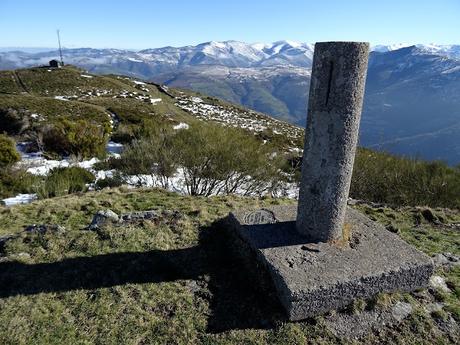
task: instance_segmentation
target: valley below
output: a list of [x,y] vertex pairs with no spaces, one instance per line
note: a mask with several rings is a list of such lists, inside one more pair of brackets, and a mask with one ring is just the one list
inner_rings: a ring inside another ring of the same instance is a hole
[[[191,90],[222,99],[303,127],[306,120],[308,92],[313,54],[313,45],[288,41],[281,41],[269,44],[249,44],[234,41],[202,43],[196,46],[168,47],[135,51],[111,49],[64,49],[65,61],[97,74],[121,74],[150,81],[172,87]],[[375,46],[370,58],[360,135],[360,142],[362,146],[410,157],[444,161],[451,165],[457,165],[460,161],[460,97],[458,91],[460,87],[460,55],[458,46],[415,45],[393,47]],[[7,69],[47,64],[50,59],[58,57],[56,51],[38,53],[0,52],[0,69]]]

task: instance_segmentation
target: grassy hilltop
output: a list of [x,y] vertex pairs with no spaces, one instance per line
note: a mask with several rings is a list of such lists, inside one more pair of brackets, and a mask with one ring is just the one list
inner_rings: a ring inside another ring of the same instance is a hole
[[[229,240],[217,221],[231,210],[237,208],[292,203],[292,200],[243,198],[232,196],[206,198],[183,196],[158,190],[140,190],[114,189],[38,201],[33,204],[0,209],[1,233],[17,233],[1,248],[0,301],[0,343],[5,344],[209,344],[317,344],[352,343],[351,339],[335,334],[331,326],[332,314],[296,323],[285,322],[279,307],[264,285],[232,252]],[[343,317],[357,318],[388,313],[397,302],[409,303],[413,312],[401,322],[369,329],[364,337],[353,343],[372,344],[448,344],[457,340],[451,324],[460,321],[460,266],[450,269],[439,268],[436,274],[445,277],[450,293],[437,289],[409,294],[381,295],[370,301],[358,301],[348,309],[339,313]],[[374,219],[397,230],[404,239],[429,255],[445,252],[460,255],[460,231],[451,225],[460,222],[460,212],[440,209],[431,212],[441,223],[426,219],[424,208],[380,208],[361,205],[360,209]],[[96,231],[81,230],[90,223],[93,214],[98,210],[109,208],[118,213],[155,209],[160,216],[153,221],[143,221],[122,226],[109,225]],[[66,229],[43,233],[18,231],[33,223],[42,224],[58,224]],[[439,304],[443,306],[430,312],[425,310]]]
[[[239,208],[259,208],[267,205],[295,203],[292,199],[270,197],[271,192],[286,184],[295,186],[299,173],[299,157],[303,143],[303,129],[225,102],[184,90],[170,89],[121,76],[96,76],[71,66],[58,69],[37,68],[0,72],[0,196],[4,198],[20,193],[36,193],[40,199],[29,204],[10,207],[0,206],[0,344],[7,344],[429,344],[446,344],[460,342],[460,267],[454,259],[460,256],[460,170],[442,163],[403,158],[359,148],[355,164],[351,192],[353,198],[363,200],[353,205],[428,255],[446,259],[437,268],[438,285],[409,294],[383,294],[370,301],[357,301],[347,309],[297,323],[286,322],[264,279],[248,269],[233,251],[232,243],[218,221],[231,210]],[[28,152],[42,151],[45,158],[79,161],[96,157],[100,160],[90,169],[76,167],[55,169],[42,176],[33,175],[22,166],[14,142],[27,142]],[[103,226],[93,230],[86,230],[96,212],[108,209],[120,213],[154,210],[154,218]],[[165,189],[126,187],[129,179],[138,175],[159,177]],[[168,192],[178,170],[183,172],[186,195]],[[119,158],[106,156],[106,145],[109,140],[124,144],[124,151]],[[113,177],[96,179],[97,174],[111,170]],[[401,308],[410,312],[400,316]]]

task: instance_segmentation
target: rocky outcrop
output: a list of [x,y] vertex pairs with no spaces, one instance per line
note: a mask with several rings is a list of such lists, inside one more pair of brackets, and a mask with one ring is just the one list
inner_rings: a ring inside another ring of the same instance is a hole
[[157,210],[137,211],[133,212],[125,213],[119,215],[111,210],[108,209],[99,211],[94,215],[91,224],[85,229],[90,230],[96,230],[100,228],[109,224],[118,225],[118,226],[123,225],[139,223],[145,221],[149,221],[155,223],[162,221],[166,219],[174,223],[183,216],[177,211],[169,211],[165,210],[161,211]]

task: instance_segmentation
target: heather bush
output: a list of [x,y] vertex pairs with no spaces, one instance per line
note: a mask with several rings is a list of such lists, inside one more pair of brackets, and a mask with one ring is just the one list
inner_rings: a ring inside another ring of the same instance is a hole
[[43,144],[46,151],[53,152],[63,156],[67,156],[72,155],[80,158],[103,157],[105,154],[106,146],[110,129],[105,126],[92,123],[83,119],[72,121],[66,119],[62,119],[54,124],[46,126],[42,129]]
[[98,165],[98,168],[109,169],[117,169],[126,175],[150,175],[165,188],[169,186],[171,177],[178,171],[182,177],[188,194],[193,195],[231,194],[236,192],[247,195],[269,193],[277,188],[281,180],[280,169],[283,160],[275,153],[273,147],[262,144],[259,140],[240,129],[231,128],[215,125],[209,124],[192,124],[190,128],[177,131],[172,130],[171,126],[144,125],[139,137],[126,147],[119,159],[110,159],[105,163]]
[[279,181],[279,170],[281,161],[271,146],[263,145],[256,139],[240,129],[209,125],[192,125],[189,130],[183,130],[178,132],[175,138],[175,144],[177,152],[175,157],[182,168],[188,193],[194,195],[229,194],[237,191],[243,195],[267,193],[274,189]]
[[21,133],[27,126],[27,118],[24,111],[19,111],[15,109],[9,108],[4,109],[0,109],[0,133],[4,132],[10,135],[16,135]]
[[102,179],[97,180],[95,184],[95,189],[100,190],[106,188],[112,188],[121,186],[124,183],[123,178],[120,174],[114,174],[114,175],[110,177],[106,177]]
[[424,205],[434,207],[445,207],[456,208],[460,207],[460,172],[459,168],[453,168],[442,162],[437,161],[429,162],[416,159],[403,158],[388,154],[365,149],[361,149],[356,156],[350,194],[354,198],[400,206],[409,205]]
[[18,151],[16,150],[15,143],[12,139],[5,135],[1,134],[0,135],[0,168],[4,168],[10,166],[20,160],[20,155]]
[[20,169],[14,169],[10,167],[6,168],[0,169],[0,197],[5,198],[13,196],[22,193],[33,193],[36,189],[36,187],[40,182],[42,178],[38,176],[33,175],[24,170]]
[[137,139],[127,146],[121,155],[120,159],[112,160],[111,168],[116,168],[125,174],[130,175],[146,175],[157,176],[160,180],[161,185],[166,189],[169,184],[169,179],[173,176],[177,169],[176,148],[174,135],[174,131],[170,127],[164,126],[152,126],[144,134],[141,139]]
[[79,167],[71,167],[67,168],[53,168],[37,189],[37,193],[40,198],[49,198],[79,192],[85,192],[88,188],[88,184],[95,182],[95,176],[87,170]]

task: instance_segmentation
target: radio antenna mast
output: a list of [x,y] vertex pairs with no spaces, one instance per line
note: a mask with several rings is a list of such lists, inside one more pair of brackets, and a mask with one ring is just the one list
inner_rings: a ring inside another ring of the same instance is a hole
[[60,37],[60,31],[58,28],[57,33],[58,43],[59,47],[60,59],[61,66],[64,66],[62,51]]

